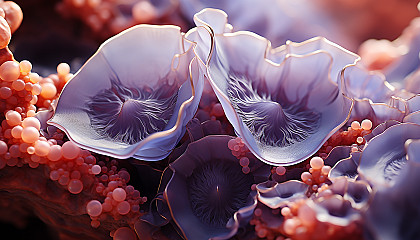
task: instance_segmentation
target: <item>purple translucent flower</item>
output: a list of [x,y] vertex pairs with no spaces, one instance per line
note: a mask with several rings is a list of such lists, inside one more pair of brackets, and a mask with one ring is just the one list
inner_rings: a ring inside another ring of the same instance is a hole
[[185,39],[178,26],[162,26],[138,25],[107,40],[76,74],[66,86],[61,94],[55,114],[49,123],[65,131],[68,137],[81,147],[99,153],[119,158],[127,158],[131,156],[144,160],[159,160],[167,156],[182,136],[185,130],[186,123],[192,118],[196,111],[203,87],[203,82],[202,66],[197,59],[194,51],[195,43]]
[[420,193],[418,190],[418,185],[420,181],[420,140],[409,140],[405,142],[405,147],[407,154],[407,159],[406,167],[395,177],[394,186],[387,188],[382,188],[378,189],[369,208],[365,214],[366,224],[369,234],[367,239],[398,239],[407,240],[420,238],[420,222],[419,218],[420,208]]
[[384,130],[384,132],[374,137],[366,144],[361,156],[358,171],[361,177],[378,186],[391,186],[394,184],[396,176],[398,176],[407,163],[406,150],[404,147],[405,142],[410,139],[420,139],[420,125],[409,123],[404,123],[400,124],[397,124]]
[[258,196],[258,200],[264,204],[272,209],[275,209],[286,206],[290,203],[299,199],[306,199],[306,194],[308,190],[308,185],[300,181],[291,180],[286,182],[281,183],[277,183],[273,186],[272,182],[267,182],[261,183],[257,185]]
[[168,167],[173,173],[165,189],[164,195],[170,210],[172,218],[180,229],[185,239],[227,239],[233,236],[243,222],[249,221],[256,205],[256,192],[251,189],[251,185],[267,179],[270,172],[269,167],[257,161],[249,174],[244,174],[237,158],[232,155],[231,150],[227,147],[228,141],[233,138],[229,136],[208,136],[190,144],[184,154]]
[[214,34],[214,42],[211,59],[208,63],[207,77],[210,81],[227,117],[247,146],[258,158],[270,164],[277,165],[290,165],[302,161],[318,150],[327,139],[347,121],[352,105],[352,100],[343,95],[335,81],[342,69],[348,65],[353,64],[358,60],[358,56],[347,51],[323,38],[316,38],[300,44],[290,43],[277,49],[271,49],[269,40],[249,32],[223,33],[231,28],[226,23],[227,16],[224,12],[212,9],[206,9],[196,15],[196,24],[200,26],[210,26]]
[[367,119],[371,120],[374,126],[376,126],[384,121],[391,120],[402,121],[405,114],[404,104],[397,98],[393,97],[399,94],[395,88],[387,82],[386,83],[385,78],[380,72],[369,72],[360,65],[358,63],[357,65],[346,68],[343,75],[344,91],[346,95],[354,99],[355,101],[351,114],[350,122],[355,120],[360,121]]

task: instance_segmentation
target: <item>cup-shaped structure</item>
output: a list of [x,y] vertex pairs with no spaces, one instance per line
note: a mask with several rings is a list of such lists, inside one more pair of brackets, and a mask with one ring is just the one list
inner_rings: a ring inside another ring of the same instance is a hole
[[400,239],[404,240],[413,239],[420,239],[420,234],[419,227],[420,221],[418,215],[420,208],[419,204],[420,200],[420,193],[418,190],[418,186],[420,179],[420,139],[410,139],[405,142],[405,150],[407,153],[407,166],[402,169],[400,173],[395,179],[395,183],[392,187],[382,188],[378,189],[373,198],[373,200],[365,214],[365,225],[371,236],[367,239]]
[[172,176],[165,188],[164,195],[170,209],[172,218],[180,229],[185,239],[228,239],[235,235],[241,223],[249,221],[257,204],[256,197],[256,191],[251,189],[252,184],[258,183],[258,179],[267,180],[271,170],[264,164],[254,168],[247,174],[243,173],[238,159],[232,155],[227,142],[233,138],[229,136],[217,135],[203,138],[190,144],[183,155],[168,166],[172,172]]
[[396,177],[398,176],[402,169],[404,169],[408,159],[406,157],[407,153],[404,145],[407,140],[414,139],[420,139],[420,125],[409,123],[403,123],[401,124],[397,124],[388,128],[382,133],[372,138],[367,144],[363,150],[358,169],[359,175],[374,185],[379,186],[390,186],[394,185]]
[[168,26],[137,25],[111,38],[101,45],[97,52],[93,55],[66,85],[59,99],[56,111],[49,123],[63,130],[71,140],[81,147],[99,153],[118,158],[127,158],[132,156],[138,159],[152,161],[161,159],[167,156],[184,133],[186,124],[194,115],[200,99],[204,81],[203,66],[197,59],[194,51],[196,43],[185,39],[178,26]]
[[[206,9],[195,16],[197,25],[206,26],[213,32],[214,36],[210,59],[207,63],[207,76],[222,106],[227,117],[237,133],[248,147],[260,160],[273,165],[291,165],[302,161],[317,151],[327,139],[347,121],[353,102],[350,98],[343,95],[336,81],[330,78],[337,78],[343,68],[354,63],[359,59],[357,55],[353,54],[323,38],[315,38],[300,44],[290,43],[277,49],[272,49],[268,40],[250,32],[225,33],[230,29],[224,12],[212,9]],[[330,55],[328,49],[334,50]]]

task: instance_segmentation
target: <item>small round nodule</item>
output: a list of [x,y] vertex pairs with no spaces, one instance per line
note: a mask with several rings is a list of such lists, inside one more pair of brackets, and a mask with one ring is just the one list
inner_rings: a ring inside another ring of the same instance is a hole
[[7,47],[11,39],[11,30],[5,18],[1,17],[0,18],[0,49]]

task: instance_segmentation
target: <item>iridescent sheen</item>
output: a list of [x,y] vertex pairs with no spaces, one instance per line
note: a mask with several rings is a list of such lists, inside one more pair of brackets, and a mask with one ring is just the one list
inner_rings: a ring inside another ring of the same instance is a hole
[[353,102],[341,92],[339,75],[342,69],[357,62],[360,57],[323,38],[315,38],[302,43],[289,43],[276,49],[272,49],[268,40],[250,32],[237,32],[231,33],[232,28],[227,22],[227,16],[224,12],[213,9],[206,9],[194,15],[196,24],[207,28],[213,33],[214,37],[211,53],[211,58],[207,63],[207,76],[221,104],[228,119],[248,147],[258,158],[267,163],[275,165],[291,165],[302,161],[317,151],[327,139],[347,121]]
[[268,166],[257,161],[248,175],[243,172],[238,159],[232,155],[227,143],[233,137],[221,135],[217,136],[208,136],[189,144],[185,153],[171,164],[168,169],[173,173],[165,188],[164,195],[170,210],[172,218],[180,229],[185,239],[229,239],[237,232],[239,227],[247,223],[250,219],[256,204],[256,191],[251,189],[252,184],[267,180],[270,171]]
[[120,158],[127,158],[132,156],[138,159],[152,161],[159,160],[167,156],[179,141],[185,131],[185,126],[195,113],[202,93],[204,80],[204,65],[197,60],[195,53],[196,42],[188,41],[176,26],[162,26],[138,25],[123,32],[106,41],[99,49],[75,75],[65,87],[59,99],[56,111],[49,123],[65,131],[68,137],[81,147],[98,153]]

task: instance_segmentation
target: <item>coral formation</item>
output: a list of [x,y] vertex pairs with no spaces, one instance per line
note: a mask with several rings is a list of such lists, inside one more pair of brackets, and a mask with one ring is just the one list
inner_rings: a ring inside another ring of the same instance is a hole
[[[333,6],[326,0],[295,2],[263,0],[257,7],[253,1],[243,1],[238,9],[231,7],[238,2],[186,0],[172,1],[62,0],[55,9],[64,17],[76,17],[89,27],[97,40],[117,34],[104,42],[79,70],[73,63],[53,59],[54,64],[40,67],[37,61],[18,59],[11,50],[17,49],[12,36],[18,36],[25,19],[18,3],[0,0],[0,221],[6,236],[13,228],[30,230],[32,239],[87,239],[135,240],[140,239],[306,239],[419,239],[418,194],[420,128],[418,18],[414,19],[397,40],[369,40],[360,47],[362,58],[339,45],[359,46],[362,37],[373,25],[380,11],[376,6],[371,8],[373,15],[368,17],[362,9],[369,1],[354,4],[344,0]],[[413,17],[409,2],[396,6],[394,0],[387,0],[381,12],[388,16],[390,7],[410,10],[404,18],[393,17],[397,26]],[[368,25],[355,29],[347,25],[349,14],[339,15],[344,7],[360,19],[371,19]],[[326,33],[329,27],[336,44],[323,37],[307,39],[315,34]],[[14,233],[13,239],[28,238],[28,233]],[[34,219],[43,226],[37,230],[30,229]],[[221,10],[200,8],[213,6],[225,9],[229,16]],[[288,34],[293,38],[303,42],[284,41]],[[170,24],[162,26],[144,24],[131,27],[139,23]],[[298,16],[292,14],[298,7],[303,13]],[[272,49],[270,40],[282,46]],[[318,12],[330,12],[322,19]],[[29,33],[24,38],[35,38]]]

